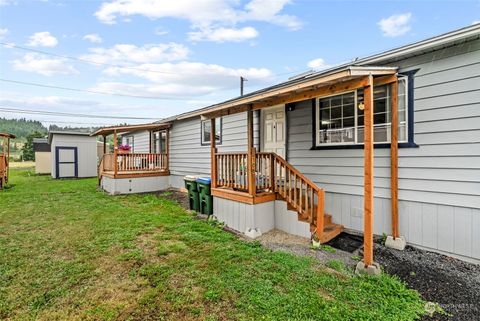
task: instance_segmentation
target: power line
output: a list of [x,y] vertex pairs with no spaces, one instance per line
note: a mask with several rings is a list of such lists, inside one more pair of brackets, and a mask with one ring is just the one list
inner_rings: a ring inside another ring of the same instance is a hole
[[109,123],[90,123],[80,122],[76,122],[70,121],[72,122],[64,121],[54,121],[36,120],[42,123],[57,124],[73,124],[86,125],[90,125],[90,127],[101,126],[112,126],[115,124]]
[[98,91],[94,90],[65,87],[53,85],[48,85],[36,83],[20,81],[0,78],[0,81],[19,84],[26,85],[41,87],[46,88],[60,89],[78,92],[84,92],[97,94],[117,96],[126,97],[139,98],[146,99],[169,100],[185,100],[185,98],[167,97],[144,96],[125,94],[109,92]]
[[28,114],[36,115],[59,116],[69,116],[87,118],[93,118],[118,119],[141,120],[158,120],[158,118],[140,117],[117,116],[105,115],[78,114],[76,113],[56,112],[44,111],[25,109],[20,109],[4,107],[0,107],[1,112],[15,113]]
[[[174,72],[151,70],[140,68],[115,64],[100,62],[92,60],[70,56],[68,55],[58,54],[41,50],[20,46],[13,44],[2,42],[0,44],[8,48],[13,48],[52,56],[67,59],[73,60],[85,63],[93,64],[112,67],[141,71],[145,72],[165,74],[178,75],[184,74],[185,75],[189,75],[186,73]],[[269,75],[271,76],[255,77],[257,79],[275,77],[295,73],[302,73],[298,71],[291,71],[288,72],[281,73]],[[242,75],[228,75],[226,76],[238,77]]]

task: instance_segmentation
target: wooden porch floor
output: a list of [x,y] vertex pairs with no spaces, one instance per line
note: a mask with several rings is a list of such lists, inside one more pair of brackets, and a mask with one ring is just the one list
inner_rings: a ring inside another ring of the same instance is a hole
[[147,171],[123,171],[117,172],[116,176],[114,172],[115,171],[105,171],[102,173],[102,177],[103,176],[111,178],[136,178],[143,177],[162,176],[166,176],[170,175],[170,174],[169,170],[149,170]]

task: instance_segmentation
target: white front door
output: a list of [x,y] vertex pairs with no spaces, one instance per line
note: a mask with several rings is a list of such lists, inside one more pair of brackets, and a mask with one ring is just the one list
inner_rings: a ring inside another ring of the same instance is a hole
[[268,108],[262,110],[263,128],[263,151],[268,152],[273,152],[279,155],[285,159],[286,129],[285,105],[279,106]]

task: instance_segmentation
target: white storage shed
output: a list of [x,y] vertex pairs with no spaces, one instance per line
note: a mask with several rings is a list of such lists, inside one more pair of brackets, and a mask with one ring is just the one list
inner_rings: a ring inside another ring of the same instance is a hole
[[53,178],[74,178],[93,177],[97,176],[97,146],[96,137],[89,136],[89,133],[78,132],[52,131],[49,134],[48,141],[51,146],[52,160],[52,169],[51,174]]

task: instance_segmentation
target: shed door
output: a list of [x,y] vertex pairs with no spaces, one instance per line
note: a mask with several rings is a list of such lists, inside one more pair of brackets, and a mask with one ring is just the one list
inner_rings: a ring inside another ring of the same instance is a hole
[[78,166],[77,147],[56,147],[56,178],[74,178],[78,177]]
[[283,104],[282,106],[269,108],[262,110],[263,114],[263,148],[265,152],[273,152],[285,158],[285,108]]

